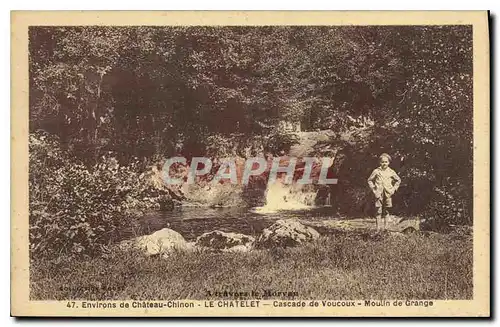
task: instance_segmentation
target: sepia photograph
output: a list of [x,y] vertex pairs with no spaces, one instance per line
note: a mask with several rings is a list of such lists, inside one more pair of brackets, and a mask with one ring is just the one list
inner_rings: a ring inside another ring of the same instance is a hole
[[[26,26],[26,72],[25,115],[21,124],[26,153],[17,169],[23,170],[26,181],[23,235],[26,275],[26,303],[55,303],[69,315],[92,315],[92,310],[134,310],[142,316],[155,309],[158,315],[212,316],[225,315],[252,315],[251,309],[266,315],[341,315],[358,315],[364,312],[388,316],[401,307],[423,315],[489,315],[489,261],[476,266],[478,238],[489,241],[489,106],[486,101],[478,110],[475,97],[479,88],[488,101],[488,83],[477,84],[476,74],[489,75],[487,54],[475,59],[475,47],[480,45],[474,23],[370,24],[293,24],[284,24],[131,24],[30,24]],[[478,313],[440,310],[439,305],[461,300],[488,303]],[[485,60],[486,70],[475,69],[476,60]],[[486,142],[477,158],[478,136]],[[475,12],[480,21],[487,24],[487,13]],[[481,35],[488,51],[486,24]],[[475,276],[487,284],[478,291]],[[477,167],[487,175],[476,176]]]

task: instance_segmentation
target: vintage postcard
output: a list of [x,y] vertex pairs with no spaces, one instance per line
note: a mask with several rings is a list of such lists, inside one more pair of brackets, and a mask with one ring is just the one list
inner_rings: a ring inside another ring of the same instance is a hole
[[154,11],[25,12],[12,12],[12,118],[11,313],[15,316],[59,316],[268,317],[486,317],[490,316],[490,114],[488,13],[484,11],[438,12],[168,12]]

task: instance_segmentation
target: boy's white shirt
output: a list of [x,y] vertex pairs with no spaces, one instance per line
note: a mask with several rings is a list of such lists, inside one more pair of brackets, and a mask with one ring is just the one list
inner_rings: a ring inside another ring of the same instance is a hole
[[[395,171],[389,167],[384,170],[378,167],[372,171],[372,173],[368,179],[368,183],[373,192],[378,199],[382,194],[382,192],[386,191],[386,196],[392,196],[396,192],[399,187],[401,180]],[[395,182],[393,186],[393,181]]]

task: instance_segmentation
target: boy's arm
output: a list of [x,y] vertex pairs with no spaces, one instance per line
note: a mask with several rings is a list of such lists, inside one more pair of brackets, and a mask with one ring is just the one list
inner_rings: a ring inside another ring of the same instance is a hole
[[373,181],[375,180],[376,176],[376,172],[377,170],[376,169],[374,170],[373,171],[368,179],[368,184],[371,189],[374,190],[375,186],[375,185]]
[[401,182],[401,178],[397,175],[398,174],[394,171],[392,178],[393,178],[395,182],[393,188],[394,186],[394,191],[397,191],[399,187]]

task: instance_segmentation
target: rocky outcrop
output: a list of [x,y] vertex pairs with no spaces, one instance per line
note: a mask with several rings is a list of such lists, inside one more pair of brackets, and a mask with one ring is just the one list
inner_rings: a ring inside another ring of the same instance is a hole
[[209,248],[233,252],[246,252],[252,248],[255,239],[251,236],[246,235],[238,233],[226,232],[218,230],[205,233],[198,237],[195,246],[200,247]]
[[269,227],[263,230],[262,234],[258,238],[255,243],[255,248],[289,247],[296,246],[319,238],[319,233],[314,229],[304,225],[294,219],[290,219],[288,220],[279,220]]
[[168,253],[174,250],[187,250],[193,247],[192,245],[186,241],[182,235],[177,232],[173,230],[168,228],[164,228],[155,232],[152,234],[138,237],[130,242],[128,244],[140,249],[144,254],[148,256],[157,255],[168,255]]
[[420,226],[419,219],[409,219],[393,216],[387,218],[387,222],[386,225],[387,230],[394,232],[405,233],[412,233],[420,230]]

